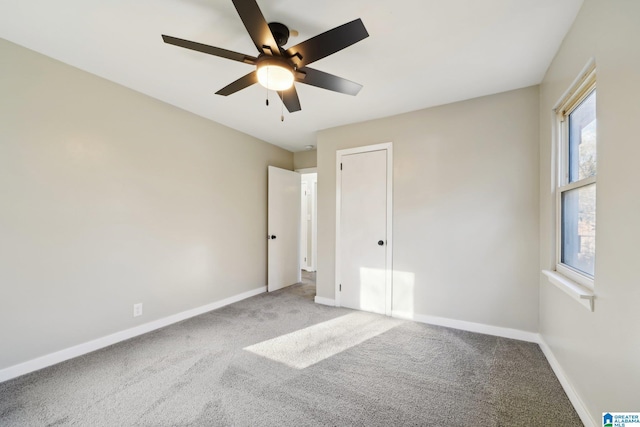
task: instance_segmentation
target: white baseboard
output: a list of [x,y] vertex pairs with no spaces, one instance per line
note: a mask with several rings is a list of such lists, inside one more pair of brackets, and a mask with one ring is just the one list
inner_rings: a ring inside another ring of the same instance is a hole
[[314,298],[315,303],[329,306],[336,306],[335,299],[326,298],[317,296],[315,296],[315,300]]
[[591,416],[582,400],[573,387],[561,366],[548,345],[543,338],[539,335],[539,346],[547,359],[551,367],[562,386],[569,399],[583,423],[587,427],[595,427],[599,425]]
[[8,380],[86,354],[108,346],[193,317],[254,296],[266,292],[266,286],[261,287],[209,304],[172,315],[128,329],[121,331],[46,355],[0,370],[0,382]]
[[502,337],[536,343],[539,343],[539,336],[537,333],[508,328],[489,325],[453,319],[434,316],[414,314],[405,312],[396,311],[392,311],[392,317],[410,320],[428,324],[448,327],[456,329]]

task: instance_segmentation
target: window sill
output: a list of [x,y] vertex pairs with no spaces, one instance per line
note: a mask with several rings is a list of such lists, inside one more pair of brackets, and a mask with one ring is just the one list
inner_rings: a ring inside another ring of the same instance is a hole
[[547,276],[549,282],[553,284],[592,312],[594,311],[594,303],[595,295],[593,291],[580,285],[574,281],[569,279],[565,276],[555,271],[546,270],[542,270],[542,273]]

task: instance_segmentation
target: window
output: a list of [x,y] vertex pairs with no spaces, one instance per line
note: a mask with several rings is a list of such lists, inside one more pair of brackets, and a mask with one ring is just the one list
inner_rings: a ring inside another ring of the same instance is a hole
[[590,69],[568,95],[557,111],[559,126],[559,138],[560,144],[557,197],[558,221],[556,228],[557,232],[557,271],[578,283],[592,288],[593,284],[596,248],[596,196],[597,152],[595,68]]

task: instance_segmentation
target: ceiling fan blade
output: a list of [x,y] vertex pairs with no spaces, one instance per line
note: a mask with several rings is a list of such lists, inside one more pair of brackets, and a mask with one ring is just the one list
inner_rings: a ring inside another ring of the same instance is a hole
[[299,71],[306,74],[303,78],[296,78],[296,81],[321,88],[354,96],[357,95],[360,90],[363,86],[359,84],[337,76],[314,69],[306,67],[302,67]]
[[281,56],[280,50],[266,21],[258,5],[255,0],[232,0],[235,7],[242,21],[259,52],[269,54],[276,56]]
[[228,85],[215,93],[218,95],[227,96],[239,91],[258,82],[257,76],[257,72],[253,71]]
[[278,93],[282,99],[283,102],[288,111],[291,113],[301,110],[301,107],[298,95],[294,84],[291,88],[284,91],[279,91]]
[[253,65],[255,65],[257,59],[254,57],[236,52],[195,42],[182,39],[166,35],[162,35],[163,40],[165,43],[205,53],[212,55],[229,59]]
[[339,51],[368,37],[369,35],[360,18],[323,33],[305,41],[286,50],[287,56],[290,56],[299,69],[302,67]]

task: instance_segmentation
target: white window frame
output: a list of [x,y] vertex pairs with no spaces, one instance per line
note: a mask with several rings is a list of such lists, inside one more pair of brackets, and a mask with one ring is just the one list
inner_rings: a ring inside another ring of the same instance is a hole
[[556,115],[557,143],[557,177],[555,189],[556,197],[555,202],[556,206],[555,243],[556,272],[593,291],[595,278],[566,264],[562,263],[562,194],[573,189],[585,187],[592,184],[596,184],[597,174],[593,176],[569,183],[569,134],[568,117],[596,88],[596,72],[595,63],[591,62],[581,74],[568,91],[561,99],[554,110]]

